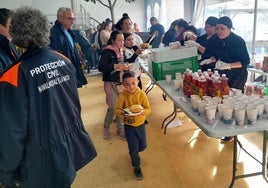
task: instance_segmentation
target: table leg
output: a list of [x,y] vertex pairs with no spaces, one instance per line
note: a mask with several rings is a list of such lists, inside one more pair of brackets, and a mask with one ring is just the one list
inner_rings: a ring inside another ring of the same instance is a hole
[[[176,118],[178,110],[177,112],[177,107],[174,103],[174,108],[172,114],[171,114],[163,120],[162,125],[162,129],[165,124],[164,130],[164,134],[166,134],[166,131],[169,124]],[[166,124],[165,122],[170,118],[171,118]]]
[[151,81],[149,86],[145,89],[145,93],[147,94],[153,89],[154,85],[155,84]]
[[237,163],[237,136],[234,136],[234,140],[233,153],[233,163],[232,176],[232,180],[230,186],[229,184],[229,188],[232,188],[235,182],[236,172],[237,168],[236,170],[237,165],[236,167]]
[[[267,141],[266,137],[267,131],[264,130],[263,133],[263,140],[262,157],[262,161],[260,161],[247,151],[238,140],[237,136],[234,136],[234,140],[233,155],[233,167],[232,180],[229,186],[229,188],[232,188],[234,185],[236,179],[244,178],[249,177],[260,175],[263,175],[264,179],[268,182],[268,177],[267,179],[268,174],[267,173],[268,169],[267,158],[267,148],[266,150],[267,145]],[[237,145],[239,145],[242,150],[247,153],[250,157],[262,165],[262,171],[258,172],[251,173],[247,174],[238,175],[236,174],[237,168]]]
[[267,131],[263,131],[263,153],[262,166],[262,170],[263,176],[266,181],[267,183],[268,181],[268,163],[267,148],[267,138],[268,134]]
[[[163,129],[164,128],[165,123],[168,119],[172,117],[172,120],[175,119],[176,116],[176,109],[174,108],[171,114],[167,116],[163,121],[162,123],[161,129]],[[173,117],[172,116],[173,116]]]

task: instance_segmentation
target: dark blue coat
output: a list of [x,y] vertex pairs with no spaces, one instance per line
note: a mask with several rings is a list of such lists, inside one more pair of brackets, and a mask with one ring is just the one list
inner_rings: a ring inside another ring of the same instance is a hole
[[62,55],[45,47],[36,50],[24,53],[21,58],[20,62],[15,64],[4,72],[0,79],[0,130],[1,134],[0,139],[0,184],[9,185],[19,181],[21,188],[65,188],[70,187],[76,175],[76,171],[81,168],[97,156],[96,151],[92,142],[84,127],[81,117],[81,110],[80,103],[76,86],[75,69],[69,60]]
[[[0,34],[0,73],[2,72],[8,67],[17,61],[18,61],[19,55],[19,54],[16,50],[14,45],[4,36]],[[11,51],[12,49],[12,53]]]
[[[73,48],[64,33],[62,25],[57,21],[55,21],[55,23],[51,30],[50,37],[50,45],[49,45],[52,49],[57,51],[61,53],[70,59],[74,66],[76,70],[77,82],[77,87],[83,87],[81,86],[87,84],[87,81],[83,73],[83,71],[81,68],[80,58],[77,50],[75,47]],[[75,37],[74,33],[70,30],[68,30],[68,31],[75,42],[74,37],[75,39]]]

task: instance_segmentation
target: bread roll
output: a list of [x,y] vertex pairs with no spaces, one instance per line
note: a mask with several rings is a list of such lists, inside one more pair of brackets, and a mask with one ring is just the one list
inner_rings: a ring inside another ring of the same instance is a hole
[[140,113],[143,109],[143,107],[141,105],[137,104],[130,106],[129,109],[132,113]]
[[144,49],[148,49],[150,46],[150,44],[148,43],[144,43],[140,45],[140,48]]

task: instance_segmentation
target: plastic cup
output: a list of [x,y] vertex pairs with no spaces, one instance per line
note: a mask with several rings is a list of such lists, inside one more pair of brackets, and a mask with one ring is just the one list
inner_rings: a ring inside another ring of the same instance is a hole
[[268,115],[268,101],[264,101],[264,114]]
[[178,80],[182,79],[182,74],[178,72],[179,73],[175,73],[175,79]]
[[206,112],[206,119],[208,124],[210,125],[214,124],[216,115],[216,107],[214,106],[207,106],[206,108],[205,106]]
[[200,116],[204,116],[205,114],[206,108],[205,110],[206,104],[207,103],[203,100],[198,100],[198,115]]
[[191,99],[192,107],[195,112],[199,111],[198,110],[198,101],[201,100],[199,97],[194,97],[192,98]]
[[234,109],[234,117],[236,122],[236,126],[237,125],[241,126],[244,125],[245,117],[245,108],[243,107],[238,107]]
[[217,107],[220,121],[221,120],[223,120],[223,107],[227,105],[225,104],[221,104],[223,103],[217,105]]
[[258,111],[257,119],[258,119],[262,118],[264,111],[264,103],[260,103],[260,101],[257,105]]
[[255,66],[254,64],[255,69],[259,70],[261,67],[261,62],[255,62]]
[[235,96],[237,96],[241,94],[242,94],[242,90],[240,89],[233,89],[233,92]]
[[202,96],[202,99],[206,101],[209,100],[213,99],[212,98],[211,96]]
[[249,106],[251,107],[247,107],[246,110],[247,120],[247,124],[252,125],[254,125],[256,123],[258,112],[258,108],[254,106]]
[[179,79],[180,87],[181,90],[183,87],[183,79]]
[[233,106],[229,105],[225,105],[227,106],[224,106],[222,110],[223,110],[222,113],[222,118],[224,123],[227,124],[232,124],[233,120],[232,121],[233,111]]
[[165,74],[166,79],[166,83],[169,85],[171,83],[171,79],[172,75],[168,75],[170,74],[166,75]]
[[181,88],[180,83],[180,81],[178,80],[173,80],[175,89],[178,90]]

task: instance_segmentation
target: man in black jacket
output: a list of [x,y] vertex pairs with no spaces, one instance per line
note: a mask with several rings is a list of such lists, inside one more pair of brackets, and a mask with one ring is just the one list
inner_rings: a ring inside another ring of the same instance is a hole
[[4,8],[0,8],[0,73],[4,71],[7,67],[14,63],[18,60],[19,54],[11,41],[11,37],[9,33],[10,27],[11,17],[13,12],[11,10]]
[[74,42],[75,34],[70,30],[73,24],[75,18],[73,13],[71,9],[64,7],[62,7],[58,9],[57,14],[57,20],[56,20],[54,25],[51,30],[50,37],[50,46],[52,49],[57,51],[69,58],[75,67],[77,76],[77,87],[83,87],[81,86],[87,84],[87,81],[85,77],[81,68],[80,58]]

